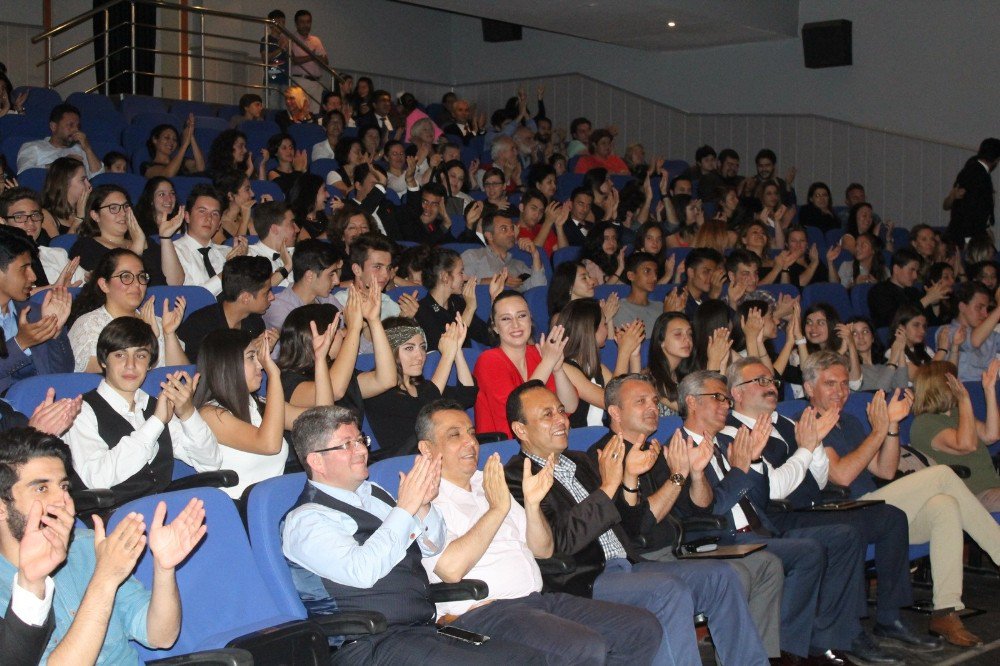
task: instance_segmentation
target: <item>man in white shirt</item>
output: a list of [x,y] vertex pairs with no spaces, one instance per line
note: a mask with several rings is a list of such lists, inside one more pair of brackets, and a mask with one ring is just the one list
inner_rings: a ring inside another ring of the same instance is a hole
[[320,39],[311,33],[312,21],[312,14],[306,10],[300,10],[295,13],[294,18],[298,38],[308,47],[308,52],[304,50],[294,41],[289,41],[291,60],[291,74],[296,83],[308,92],[310,112],[317,115],[320,111],[320,101],[323,90],[323,70],[316,60],[328,66],[328,55]]
[[80,128],[80,112],[75,106],[63,103],[52,108],[49,119],[49,128],[52,135],[48,138],[24,143],[19,150],[17,158],[17,170],[18,174],[30,168],[43,168],[60,157],[71,156],[80,159],[86,170],[88,178],[103,172],[103,162],[94,152],[86,136]]
[[215,296],[219,295],[222,289],[221,274],[226,261],[236,256],[246,255],[248,250],[245,237],[236,237],[232,248],[216,244],[212,240],[221,226],[221,214],[224,207],[223,197],[209,184],[197,184],[192,189],[186,203],[184,216],[187,232],[173,244],[185,273],[184,285],[203,286]]
[[259,235],[259,241],[247,247],[249,256],[260,256],[269,260],[274,271],[271,282],[272,286],[291,287],[292,283],[291,272],[293,264],[292,258],[299,229],[294,220],[294,214],[286,202],[269,201],[253,207],[251,215],[254,226]]
[[278,293],[263,316],[265,324],[268,328],[280,330],[286,318],[291,311],[304,305],[316,303],[335,303],[330,291],[337,285],[344,258],[331,244],[320,240],[307,240],[299,243],[292,259],[292,276],[294,280],[292,286]]
[[340,111],[331,111],[326,120],[325,127],[327,134],[327,138],[313,145],[311,152],[311,160],[314,162],[320,159],[336,159],[334,150],[345,126],[345,121],[343,115]]
[[425,406],[417,417],[416,429],[421,455],[442,459],[440,490],[432,504],[442,513],[447,529],[444,549],[421,561],[431,582],[455,582],[465,577],[486,581],[490,596],[484,601],[462,601],[437,604],[438,614],[452,625],[527,644],[572,664],[637,664],[650,662],[658,647],[661,630],[655,616],[641,608],[558,593],[542,593],[542,579],[535,557],[550,558],[554,549],[551,529],[540,507],[541,500],[554,483],[552,461],[536,474],[531,474],[530,461],[526,460],[523,485],[525,506],[514,501],[507,487],[503,466],[497,453],[490,456],[483,471],[477,471],[479,447],[471,420],[458,402],[440,399]]

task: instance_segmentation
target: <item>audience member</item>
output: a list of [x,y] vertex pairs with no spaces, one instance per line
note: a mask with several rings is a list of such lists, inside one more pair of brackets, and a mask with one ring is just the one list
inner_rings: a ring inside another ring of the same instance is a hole
[[893,252],[889,280],[876,283],[868,292],[868,308],[876,327],[889,326],[897,308],[904,303],[914,304],[922,308],[945,299],[949,295],[942,284],[922,296],[916,286],[921,259],[913,249],[904,247]]
[[48,126],[51,135],[46,138],[22,143],[17,155],[17,174],[31,168],[44,168],[60,157],[73,156],[83,164],[89,178],[103,172],[103,164],[92,148],[86,135],[81,129],[80,112],[76,107],[62,102],[51,109]]
[[177,233],[184,221],[184,206],[178,207],[176,193],[173,183],[165,177],[155,177],[147,179],[146,184],[133,210],[140,228],[147,237],[157,236],[158,242],[162,245],[173,242],[174,233]]
[[[533,287],[547,285],[547,279],[538,247],[532,242],[526,239],[517,240],[514,221],[508,212],[497,210],[484,212],[482,220],[482,227],[487,243],[485,248],[467,250],[461,254],[466,273],[478,279],[481,284],[488,284],[501,271],[506,270],[505,287],[523,292]],[[532,262],[530,267],[510,252],[516,246],[530,256]]]
[[35,288],[52,285],[69,287],[79,285],[86,277],[86,271],[80,267],[78,260],[70,261],[66,249],[46,246],[40,243],[44,216],[39,196],[30,189],[22,187],[14,187],[4,190],[0,196],[0,218],[2,224],[20,229],[34,242],[37,248],[37,259],[33,261],[32,268],[35,275]]
[[252,223],[259,236],[258,242],[248,246],[248,255],[264,257],[270,262],[273,272],[271,279],[271,286],[290,288],[293,282],[291,274],[297,237],[300,231],[294,220],[294,214],[286,202],[268,201],[256,205],[251,212]]
[[[190,114],[186,121],[179,141],[177,129],[171,124],[161,124],[152,129],[146,143],[146,147],[149,153],[150,160],[141,164],[139,168],[141,174],[147,178],[161,176],[171,178],[175,176],[188,176],[205,171],[205,162],[195,135],[195,124],[194,115]],[[186,157],[189,148],[192,155],[190,159]]]
[[[947,231],[948,237],[957,242],[966,242],[978,232],[992,228],[995,223],[995,214],[994,189],[991,175],[1000,161],[1000,139],[990,137],[982,141],[975,157],[968,160],[956,178],[954,187],[963,191],[963,197],[954,199],[950,207],[951,215]],[[22,171],[19,158],[19,172]]]
[[269,168],[268,158],[272,158],[275,162],[274,167],[267,172],[267,180],[275,182],[283,192],[288,192],[292,184],[301,174],[306,172],[308,164],[308,157],[305,150],[299,150],[293,137],[283,132],[270,137],[268,141],[266,151],[262,156],[262,164]]
[[655,258],[651,255],[636,251],[625,261],[624,274],[625,281],[632,286],[626,297],[620,301],[620,306],[614,317],[614,322],[616,329],[637,319],[644,323],[647,336],[651,334],[656,320],[665,310],[668,301],[660,302],[650,300],[650,294],[657,286],[657,268]]
[[247,136],[242,132],[235,129],[230,129],[222,132],[213,140],[206,158],[206,175],[213,179],[219,175],[228,171],[236,170],[244,173],[249,177],[254,177],[254,168],[253,159],[247,147]]
[[267,310],[263,315],[264,322],[268,329],[280,330],[290,312],[303,305],[317,303],[333,303],[332,290],[338,283],[338,278],[343,262],[343,256],[327,242],[314,240],[305,240],[295,245],[295,252],[291,260],[293,283],[276,295]]
[[[473,340],[482,345],[489,345],[491,341],[488,326],[476,314],[477,305],[476,278],[465,275],[463,258],[453,250],[439,247],[433,249],[421,269],[421,281],[428,293],[420,302],[414,317],[425,335],[428,348],[435,347],[448,326],[460,316],[467,330],[462,346],[467,348]],[[491,301],[503,290],[505,273],[501,270],[489,283],[489,289]]]
[[184,284],[204,287],[214,296],[218,296],[222,289],[221,274],[224,266],[229,259],[247,254],[247,243],[245,238],[235,238],[232,248],[216,244],[212,240],[221,227],[221,215],[223,200],[219,193],[210,185],[199,183],[192,188],[184,207],[184,220],[186,233],[174,243],[176,253],[184,272]]

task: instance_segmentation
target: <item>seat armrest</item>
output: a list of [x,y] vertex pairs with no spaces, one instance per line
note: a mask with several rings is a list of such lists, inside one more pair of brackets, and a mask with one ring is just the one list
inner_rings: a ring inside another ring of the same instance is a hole
[[848,487],[831,483],[828,482],[825,488],[821,489],[821,501],[842,501],[850,498],[850,490]]
[[95,488],[96,489],[84,489],[71,491],[71,495],[77,515],[88,515],[99,512],[112,507],[115,503],[115,498],[112,490]]
[[484,581],[473,579],[464,579],[456,583],[437,583],[429,586],[429,600],[434,603],[442,603],[471,600],[484,600],[488,595],[488,586]]
[[235,648],[222,648],[224,649],[208,650],[144,662],[150,666],[178,666],[192,664],[208,664],[214,666],[251,666],[255,663],[252,654],[246,650]]
[[971,475],[971,470],[968,466],[955,464],[949,465],[949,466],[955,473],[960,479],[968,479]]
[[705,515],[701,516],[691,516],[683,518],[682,525],[685,532],[695,532],[717,530],[722,530],[726,528],[726,521],[724,517],[713,515]]
[[566,575],[574,573],[577,567],[575,559],[571,556],[560,553],[554,553],[551,557],[542,559],[536,559],[536,563],[540,570],[542,576],[553,575]]
[[476,439],[480,445],[485,444],[498,442],[506,440],[510,438],[504,433],[498,432],[488,432],[484,433],[476,433]]
[[310,619],[318,625],[327,636],[349,636],[372,635],[384,632],[387,628],[387,620],[382,614],[372,611],[342,611],[326,615],[313,615]]
[[227,488],[236,486],[239,482],[239,477],[237,472],[233,470],[222,469],[198,473],[174,480],[166,488],[165,492],[205,487],[222,488]]
[[770,499],[768,503],[768,510],[782,513],[792,511],[793,509],[792,503],[783,499]]

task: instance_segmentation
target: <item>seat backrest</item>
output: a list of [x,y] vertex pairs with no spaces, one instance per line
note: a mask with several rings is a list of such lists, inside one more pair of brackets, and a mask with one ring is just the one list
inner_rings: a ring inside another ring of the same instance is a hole
[[369,480],[385,489],[391,496],[396,497],[399,485],[399,472],[409,472],[414,463],[416,455],[408,455],[383,459],[372,464],[369,468]]
[[42,191],[47,173],[47,168],[29,168],[17,175],[17,179],[20,185],[39,193]]
[[533,324],[538,332],[546,332],[549,330],[550,320],[547,308],[548,286],[538,286],[530,289],[524,293],[524,297],[528,305],[531,315]]
[[868,302],[868,295],[872,285],[863,283],[853,285],[850,290],[850,297],[854,312],[860,316],[871,317]]
[[[328,175],[331,171],[335,171],[339,168],[339,164],[336,159],[328,158],[322,158],[311,162],[310,167],[310,172],[321,177],[325,180]],[[311,153],[311,146],[306,149]]]
[[45,399],[47,390],[51,387],[56,389],[55,399],[68,398],[73,398],[96,388],[102,379],[101,375],[93,373],[62,373],[58,374],[39,375],[18,380],[10,387],[5,398],[16,410],[30,417],[37,406]]
[[210,103],[191,100],[174,100],[170,102],[169,112],[185,121],[190,113],[196,116],[215,116],[215,110]]
[[50,244],[51,247],[63,249],[69,251],[79,238],[76,234],[61,234],[51,239]]
[[146,179],[138,175],[127,173],[114,173],[106,172],[94,176],[91,180],[94,187],[107,184],[118,185],[127,191],[133,206],[136,204],[145,187]]
[[803,311],[814,304],[825,302],[832,306],[838,314],[842,323],[854,315],[854,311],[848,293],[842,285],[830,283],[818,283],[805,286],[802,291],[802,303]]
[[560,201],[568,200],[574,189],[581,186],[583,182],[583,175],[569,172],[562,175],[557,178],[557,188],[555,198]]
[[158,316],[162,316],[164,299],[168,300],[173,309],[176,297],[183,296],[186,301],[184,316],[185,321],[193,312],[216,303],[216,299],[206,288],[195,285],[181,285],[177,286],[161,285],[147,288],[147,296],[155,297],[155,311]]
[[778,403],[776,409],[777,413],[788,418],[795,420],[809,405],[808,401],[803,399],[795,399],[791,400],[785,400]]
[[147,96],[133,95],[126,94],[122,96],[121,105],[121,110],[126,119],[130,121],[133,116],[142,113],[167,113],[167,105],[165,101],[159,98]]
[[50,88],[31,86],[19,86],[14,89],[10,95],[11,99],[15,99],[23,92],[28,92],[28,99],[26,106],[31,114],[35,115],[48,119],[53,108],[63,102],[61,95],[55,90]]
[[607,432],[607,428],[600,426],[585,426],[587,427],[573,428],[569,431],[568,440],[568,449],[574,451],[580,451],[585,452],[598,440]]
[[[178,515],[193,497],[204,501],[207,533],[189,557],[175,569],[182,607],[182,623],[179,637],[171,649],[151,651],[139,646],[140,656],[146,660],[186,654],[201,650],[222,648],[231,640],[248,633],[300,618],[279,609],[256,565],[242,521],[232,499],[219,489],[202,487],[136,499],[120,507],[109,520],[109,532],[130,512],[141,513],[149,526],[159,500],[166,503],[168,523]],[[153,559],[147,547],[139,561],[134,575],[150,590],[152,584]]]
[[267,194],[271,196],[274,201],[285,201],[285,195],[276,182],[264,180],[252,180],[250,184],[256,197],[259,199],[262,195]]
[[271,478],[253,485],[250,489],[247,501],[247,529],[254,559],[272,597],[280,610],[289,615],[302,618],[306,617],[306,611],[296,590],[288,564],[283,555],[280,528],[282,520],[295,503],[306,482],[306,476],[303,472]]
[[505,464],[506,462],[520,451],[520,445],[516,440],[510,439],[494,443],[484,444],[480,446],[479,465],[480,470],[484,466],[486,461],[494,452],[499,453],[500,461]]
[[15,169],[17,164],[17,156],[23,144],[44,137],[33,137],[22,135],[5,134],[0,136],[0,149],[10,169]]
[[575,261],[579,260],[582,252],[582,248],[578,246],[568,246],[568,247],[557,249],[552,256],[552,263],[553,267],[560,265],[562,263]]
[[142,390],[151,396],[158,397],[161,390],[159,385],[165,380],[167,375],[180,371],[186,371],[193,378],[197,370],[196,365],[189,365],[167,366],[153,368],[148,371],[146,378],[141,386]]
[[307,155],[311,155],[311,150],[313,146],[326,138],[326,130],[321,126],[314,123],[306,124],[293,124],[288,127],[288,133],[294,140],[298,150],[306,150]]
[[[440,352],[434,350],[429,350],[424,366],[423,375],[425,379],[429,381],[433,377],[441,358]],[[461,349],[461,352],[471,372],[481,352],[470,347]],[[447,385],[454,386],[458,385],[457,370],[453,363],[447,381]]]
[[846,403],[843,409],[843,413],[852,415],[861,423],[866,435],[872,430],[867,415],[867,407],[875,394],[868,392],[851,391],[849,395]]
[[659,419],[657,431],[653,436],[663,445],[667,445],[674,432],[683,427],[683,420],[679,415],[664,416]]

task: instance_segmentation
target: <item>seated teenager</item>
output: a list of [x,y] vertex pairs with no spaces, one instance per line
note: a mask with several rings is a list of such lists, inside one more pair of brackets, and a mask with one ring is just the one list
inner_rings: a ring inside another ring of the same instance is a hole
[[[218,441],[222,460],[222,468],[235,470],[240,478],[237,486],[222,489],[234,499],[239,499],[249,485],[284,473],[290,448],[282,434],[304,410],[285,403],[280,371],[271,356],[273,334],[268,332],[255,339],[242,330],[217,330],[206,336],[203,346],[206,353],[199,359],[198,372],[201,378],[194,395],[194,404]],[[321,363],[315,366],[316,385],[315,404],[328,405],[333,403],[328,367]],[[325,356],[333,338],[333,331],[329,329],[320,335],[313,326],[313,343],[317,356]],[[267,392],[263,401],[256,395],[262,383],[262,371],[267,373]]]
[[637,251],[628,257],[624,266],[624,281],[632,286],[625,299],[621,300],[619,309],[614,317],[615,326],[619,327],[638,319],[645,324],[646,335],[650,335],[657,319],[665,310],[665,303],[650,301],[650,294],[657,286],[657,267],[655,258],[651,255]]
[[35,306],[26,305],[18,311],[14,303],[28,301],[35,279],[32,265],[37,256],[36,246],[24,232],[17,228],[0,227],[0,341],[0,391],[6,391],[16,380],[36,375],[71,372],[73,367],[72,350],[64,327],[70,313],[71,297],[64,287],[49,288],[38,311],[41,317],[29,316]]
[[77,241],[69,251],[70,259],[79,257],[80,266],[88,272],[94,270],[100,258],[110,250],[120,248],[129,249],[141,257],[150,274],[150,282],[154,285],[179,285],[185,282],[184,270],[172,243],[158,244],[148,242],[133,213],[127,192],[117,185],[101,185],[93,190],[88,198],[85,218],[80,227]]
[[256,233],[252,223],[251,214],[252,208],[256,202],[255,195],[251,186],[249,177],[244,173],[238,170],[228,170],[213,176],[213,186],[226,203],[221,210],[220,225],[212,240],[217,243],[223,243],[229,239]]
[[588,235],[583,247],[581,256],[588,271],[597,284],[623,284],[625,276],[625,248],[621,241],[621,234],[618,225],[608,221],[604,221],[595,225]]
[[159,244],[172,243],[174,234],[179,230],[184,221],[184,206],[178,207],[176,193],[173,183],[165,177],[155,177],[147,180],[144,188],[133,210],[135,216],[143,232],[149,237],[153,235],[158,236]]
[[[102,520],[97,516],[94,530],[72,527],[73,504],[69,496],[70,449],[58,438],[26,427],[0,435],[0,492],[6,499],[0,508],[0,611],[7,607],[13,582],[21,565],[19,542],[42,527],[58,524],[72,539],[62,567],[53,575],[55,627],[42,660],[53,666],[85,664],[134,664],[140,661],[132,640],[152,649],[168,649],[176,642],[181,627],[181,607],[174,569],[191,553],[205,534],[203,503],[195,498],[165,526],[166,505],[161,501],[149,521],[148,538],[144,518],[137,514],[126,516],[107,538]],[[154,579],[150,590],[130,575],[143,551],[148,540]],[[50,515],[42,518],[42,504]]]
[[184,344],[187,356],[193,362],[197,362],[202,341],[210,332],[220,329],[237,329],[245,331],[252,339],[258,336],[266,329],[262,316],[267,310],[274,297],[271,291],[271,265],[264,257],[239,256],[227,261],[221,282],[222,290],[217,302],[193,312],[177,329],[177,335]]
[[648,372],[657,391],[659,413],[660,417],[678,414],[678,386],[683,377],[697,369],[697,360],[694,354],[693,330],[689,319],[683,312],[665,312],[656,319],[650,338]]
[[171,482],[175,457],[201,472],[220,469],[222,459],[217,441],[200,414],[194,409],[192,398],[200,376],[191,377],[184,371],[169,374],[161,386],[159,397],[154,399],[140,388],[146,378],[149,369],[156,366],[160,345],[147,322],[133,316],[122,316],[106,325],[98,338],[96,359],[104,378],[96,389],[84,394],[80,413],[64,437],[73,456],[74,473],[84,488],[109,488],[115,495],[115,505],[119,506],[136,498],[163,492]]
[[[801,288],[811,284],[823,283],[829,281],[827,266],[821,261],[818,248],[815,244],[809,245],[807,234],[802,226],[790,227],[787,233],[786,253],[781,256],[782,268],[781,282],[795,285]],[[834,244],[827,252],[827,263],[831,263],[834,259],[834,254],[839,255],[840,247]]]
[[[287,192],[294,181],[300,174],[306,172],[308,164],[307,152],[303,149],[298,151],[294,138],[285,132],[271,136],[267,143],[266,154],[275,160],[275,167],[267,172],[267,180],[273,181],[281,188],[283,192]],[[261,161],[266,165],[267,161],[266,157]]]
[[923,308],[942,301],[950,295],[943,284],[922,294],[916,286],[922,257],[912,248],[904,247],[895,251],[892,256],[889,280],[875,283],[867,294],[869,310],[875,327],[889,326],[897,308],[904,303],[910,303]]
[[30,189],[22,187],[7,188],[0,197],[0,223],[21,229],[38,246],[38,256],[32,267],[35,274],[35,287],[41,287],[50,285],[69,286],[76,286],[86,278],[86,272],[79,265],[79,261],[70,262],[66,249],[45,246],[40,244],[40,237],[42,230],[43,213],[38,195]]
[[317,240],[306,240],[298,243],[291,260],[292,270],[291,277],[294,281],[291,286],[278,293],[263,316],[264,322],[268,328],[280,330],[289,313],[304,305],[318,303],[333,303],[332,290],[339,282],[339,276],[344,260],[343,256],[329,243]]
[[[350,261],[353,277],[351,284],[362,293],[366,293],[369,288],[374,288],[381,300],[381,319],[401,315],[400,305],[383,292],[389,284],[395,246],[391,240],[375,231],[358,237],[352,244],[350,252]],[[334,294],[334,303],[339,309],[345,310],[348,293],[342,288]],[[368,336],[362,339],[360,353],[372,353],[372,341]]]
[[145,272],[141,259],[129,249],[116,249],[105,254],[91,273],[90,278],[73,303],[70,319],[69,339],[74,353],[74,372],[101,372],[96,351],[98,338],[104,328],[113,320],[120,317],[135,317],[143,320],[154,330],[159,346],[164,352],[157,367],[188,364],[183,344],[178,337],[177,330],[182,321],[187,301],[183,296],[177,297],[172,310],[165,298],[164,319],[154,315],[154,298],[145,300],[149,275]]
[[573,427],[596,426],[604,425],[605,415],[604,387],[612,377],[629,372],[639,372],[642,366],[641,345],[645,337],[644,324],[638,320],[628,323],[613,333],[618,349],[614,372],[601,362],[601,350],[611,335],[599,302],[591,298],[573,300],[565,306],[560,313],[558,321],[565,329],[567,340],[565,351],[564,371],[580,397],[580,407],[571,415],[570,422]]
[[846,288],[850,288],[856,284],[874,284],[888,279],[888,273],[883,260],[881,240],[869,233],[858,234],[853,244],[854,259],[843,262],[834,271],[832,262],[828,260],[828,272],[831,282],[838,282]]
[[271,286],[292,287],[292,280],[290,273],[293,267],[292,259],[299,230],[294,219],[294,214],[285,202],[269,201],[257,205],[252,210],[251,216],[255,228],[259,235],[259,241],[248,246],[248,256],[260,256],[268,259],[274,272],[271,279]]
[[[421,281],[428,294],[419,301],[419,307],[414,318],[426,336],[428,348],[435,348],[447,325],[460,315],[468,331],[462,345],[468,347],[473,340],[483,345],[490,345],[488,326],[476,314],[477,300],[475,287],[476,279],[465,274],[463,259],[456,251],[446,248],[434,248],[421,269]],[[490,283],[490,298],[494,298],[503,288],[502,270]]]
[[83,164],[76,156],[58,158],[48,166],[41,194],[42,207],[45,218],[42,223],[42,244],[48,244],[49,240],[57,235],[65,233],[77,233],[81,222],[85,219],[87,200],[92,188],[86,169]]
[[[159,177],[190,176],[205,171],[205,161],[195,135],[195,120],[193,114],[189,114],[179,141],[177,129],[172,124],[161,124],[152,129],[145,144],[151,160],[140,165],[140,173],[147,178]],[[186,157],[189,147],[193,156],[190,159]]]
[[910,384],[909,364],[906,357],[907,341],[906,332],[901,328],[896,329],[892,344],[888,352],[875,334],[873,325],[869,319],[862,317],[852,317],[847,323],[851,330],[855,351],[858,355],[862,373],[862,381],[859,391],[866,391],[906,389]]
[[247,253],[246,238],[236,238],[232,248],[212,242],[214,237],[220,230],[223,201],[222,197],[211,185],[200,183],[193,187],[187,199],[184,209],[184,218],[186,233],[173,244],[184,271],[184,284],[204,287],[216,297],[221,291],[221,274],[227,260]]
[[[380,458],[418,453],[415,430],[417,417],[422,407],[442,398],[454,400],[466,410],[474,405],[478,391],[462,351],[462,346],[467,330],[462,318],[457,315],[455,321],[447,325],[438,342],[439,359],[434,373],[429,381],[424,379],[423,372],[427,357],[427,340],[422,330],[413,320],[400,317],[387,319],[384,323],[386,334],[395,357],[398,384],[393,389],[372,397],[366,404],[371,426],[379,446],[377,453]],[[457,374],[458,385],[452,386],[446,384],[453,366]]]
[[531,379],[538,379],[558,394],[570,413],[576,410],[579,400],[576,390],[565,374],[563,351],[567,342],[562,326],[556,326],[535,345],[532,340],[532,322],[527,303],[517,291],[507,290],[498,295],[492,304],[490,325],[500,342],[497,346],[482,353],[475,366],[473,374],[480,389],[475,406],[476,427],[479,432],[501,432],[510,437],[511,433],[506,418],[506,399],[516,387]]
[[918,368],[914,380],[914,397],[913,412],[916,417],[911,428],[911,446],[938,464],[967,466],[972,474],[963,481],[989,512],[1000,512],[1000,483],[987,446],[1000,438],[1000,411],[997,404],[996,386],[1000,360],[993,359],[981,379],[986,404],[985,421],[977,419],[967,387],[957,379],[957,369],[954,364],[946,362],[932,362]]

